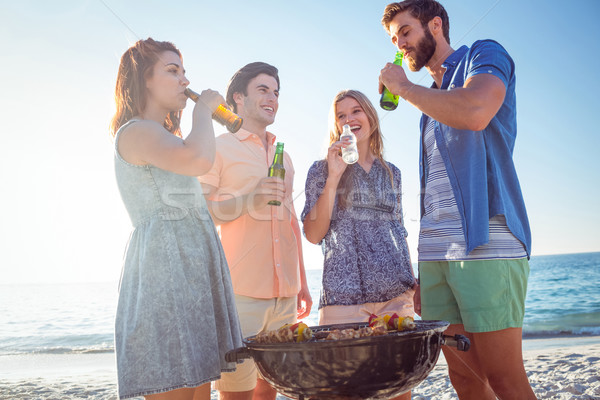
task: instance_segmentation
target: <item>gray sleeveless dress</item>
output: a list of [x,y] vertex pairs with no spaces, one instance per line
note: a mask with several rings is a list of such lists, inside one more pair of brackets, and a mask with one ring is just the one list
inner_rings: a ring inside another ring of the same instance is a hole
[[134,227],[126,252],[120,286],[115,328],[115,343],[118,377],[118,392],[121,399],[163,392],[184,387],[194,387],[219,378],[222,371],[233,371],[236,364],[226,362],[224,356],[227,351],[242,346],[242,337],[227,263],[211,217],[208,212],[200,184],[196,178],[177,174],[151,166],[137,166],[128,163],[120,157],[117,148],[119,135],[126,126],[135,121],[130,121],[117,132],[115,140],[115,173],[120,193]]

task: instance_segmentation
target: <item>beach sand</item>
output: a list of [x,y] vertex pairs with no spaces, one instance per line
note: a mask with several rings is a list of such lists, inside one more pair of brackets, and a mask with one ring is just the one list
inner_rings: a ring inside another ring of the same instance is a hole
[[[114,353],[99,353],[97,354],[55,354],[12,356],[0,356],[0,399],[90,399],[94,400],[117,399]],[[574,338],[540,339],[526,339],[523,343],[525,366],[533,389],[539,399],[572,400],[600,400],[600,337],[578,337]],[[448,379],[445,361],[441,355],[437,365],[425,380],[413,390],[413,400],[443,400],[458,399]],[[216,392],[211,397],[216,400]],[[281,400],[286,397],[278,396]]]
[[[523,354],[525,368],[531,385],[538,399],[569,400],[600,400],[600,337],[582,338],[530,339],[523,341]],[[436,366],[426,379],[413,390],[412,400],[442,400],[459,399],[452,387],[447,374],[447,364],[441,353]]]

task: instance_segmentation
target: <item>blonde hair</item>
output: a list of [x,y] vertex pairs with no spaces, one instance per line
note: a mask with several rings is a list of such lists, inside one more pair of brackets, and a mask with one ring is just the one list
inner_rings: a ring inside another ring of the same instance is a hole
[[[329,118],[329,146],[339,140],[341,133],[338,125],[336,116],[337,112],[337,104],[344,99],[349,97],[356,100],[367,116],[371,131],[369,138],[369,149],[387,171],[393,188],[393,174],[388,164],[383,157],[384,150],[383,145],[383,136],[381,132],[379,120],[377,112],[375,108],[368,98],[360,91],[349,89],[339,91],[334,98],[330,109]],[[342,177],[338,186],[338,190],[339,194],[345,193],[345,196],[339,196],[340,205],[345,208],[347,205],[347,197],[349,193],[348,189],[350,172],[347,168]]]

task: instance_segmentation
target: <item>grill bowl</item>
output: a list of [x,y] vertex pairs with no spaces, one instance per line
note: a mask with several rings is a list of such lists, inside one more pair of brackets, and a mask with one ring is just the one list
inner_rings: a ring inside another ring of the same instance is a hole
[[[447,338],[443,334],[449,324],[444,321],[428,321],[416,320],[417,330],[393,332],[384,335],[352,339],[330,340],[317,339],[324,337],[331,329],[360,328],[368,324],[345,324],[327,325],[311,327],[316,338],[301,343],[256,343],[253,336],[244,339],[245,347],[233,350],[226,355],[229,361],[238,361],[244,358],[253,358],[264,379],[272,385],[277,391],[290,398],[299,399],[309,398],[332,399],[340,397],[358,399],[383,399],[393,397],[410,390],[424,380],[436,364],[441,348]],[[456,337],[459,343],[468,339]],[[468,343],[462,345],[468,348]]]

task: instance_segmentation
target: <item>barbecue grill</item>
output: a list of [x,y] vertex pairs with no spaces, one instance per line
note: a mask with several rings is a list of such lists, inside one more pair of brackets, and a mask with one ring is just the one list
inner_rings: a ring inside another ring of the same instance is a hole
[[226,353],[227,362],[240,361],[246,358],[253,358],[264,379],[280,393],[294,399],[334,399],[342,397],[352,399],[386,399],[407,392],[424,380],[436,364],[442,345],[451,345],[462,351],[467,351],[469,347],[469,340],[460,334],[453,337],[442,334],[450,324],[444,321],[432,321],[416,320],[416,330],[398,331],[391,331],[384,335],[349,339],[331,340],[324,339],[332,329],[356,329],[367,326],[367,324],[344,324],[326,325],[311,327],[313,338],[305,342],[279,343],[256,343],[253,336],[244,339],[244,346]]

